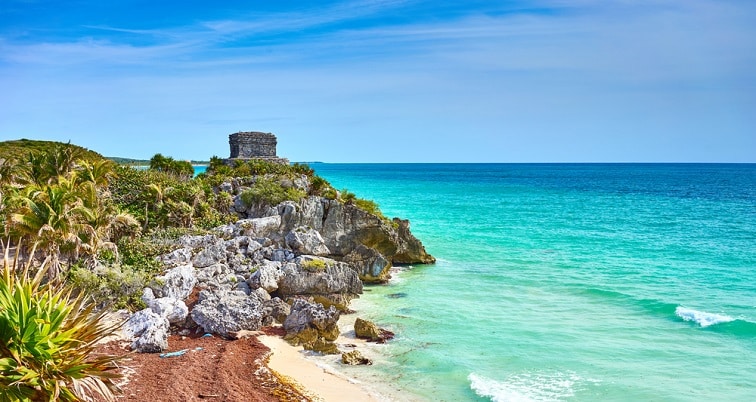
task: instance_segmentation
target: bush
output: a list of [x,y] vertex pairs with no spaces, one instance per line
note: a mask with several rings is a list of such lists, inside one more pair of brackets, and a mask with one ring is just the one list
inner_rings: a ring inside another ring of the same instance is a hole
[[273,206],[277,205],[281,202],[288,200],[298,201],[306,195],[303,191],[293,188],[284,188],[277,182],[271,179],[265,178],[261,178],[256,181],[252,187],[246,190],[240,195],[241,199],[245,206],[249,207],[255,205],[269,205]]
[[327,267],[325,261],[318,259],[312,260],[307,260],[301,263],[301,267],[305,270],[311,272],[320,272],[324,271]]
[[147,307],[141,299],[142,292],[149,280],[150,275],[145,272],[140,271],[128,266],[111,265],[97,268],[93,271],[83,268],[73,267],[69,272],[68,280],[79,293],[88,295],[94,298],[100,307],[109,307],[113,309],[128,309],[132,311],[140,310]]
[[5,257],[3,274],[0,280],[0,401],[22,400],[74,401],[98,397],[103,400],[114,401],[114,394],[118,389],[113,380],[119,377],[115,363],[120,357],[93,354],[96,343],[115,332],[119,326],[105,323],[105,311],[94,314],[95,305],[83,293],[73,297],[69,288],[51,283],[41,284],[46,268],[43,263],[34,277],[30,277],[27,265],[20,273],[16,263],[11,264]]

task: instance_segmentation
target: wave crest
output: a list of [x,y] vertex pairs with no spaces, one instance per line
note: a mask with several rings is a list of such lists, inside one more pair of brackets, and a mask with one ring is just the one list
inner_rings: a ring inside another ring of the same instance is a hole
[[472,373],[468,377],[471,389],[479,396],[487,398],[494,402],[527,402],[560,400],[574,396],[575,392],[574,385],[582,379],[575,374],[558,373],[523,373],[510,376],[504,381],[498,381]]
[[678,306],[675,311],[676,315],[686,321],[692,321],[698,323],[703,328],[713,325],[735,321],[735,318],[725,315],[705,312]]

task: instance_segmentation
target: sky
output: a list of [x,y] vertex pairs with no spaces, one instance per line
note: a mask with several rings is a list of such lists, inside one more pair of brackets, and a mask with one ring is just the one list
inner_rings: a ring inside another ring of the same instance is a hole
[[278,154],[294,161],[367,162],[756,162],[756,0],[604,0],[426,1],[420,0],[310,1],[0,0],[0,141],[23,138],[68,141],[108,155],[146,159],[158,152],[179,159],[205,160],[229,155],[228,134],[240,131],[272,132],[278,136]]

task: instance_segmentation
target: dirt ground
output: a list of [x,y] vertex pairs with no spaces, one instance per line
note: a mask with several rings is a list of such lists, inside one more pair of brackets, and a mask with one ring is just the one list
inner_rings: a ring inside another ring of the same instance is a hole
[[[310,401],[308,397],[267,368],[266,364],[270,350],[254,337],[236,340],[227,340],[217,337],[184,337],[173,335],[169,338],[170,351],[188,350],[181,356],[161,358],[159,354],[128,353],[128,343],[114,341],[103,345],[97,352],[115,354],[129,354],[119,362],[124,379],[120,382],[123,393],[117,396],[118,401],[206,401],[221,402],[244,401]],[[269,335],[279,335],[275,329],[267,329]]]

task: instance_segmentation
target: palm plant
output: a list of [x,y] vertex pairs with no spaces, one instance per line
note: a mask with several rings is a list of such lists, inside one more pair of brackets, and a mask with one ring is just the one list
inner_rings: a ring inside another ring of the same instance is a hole
[[19,195],[17,201],[21,206],[17,212],[10,214],[9,219],[11,230],[20,236],[29,236],[35,239],[35,244],[39,245],[45,256],[51,258],[48,275],[51,280],[57,278],[61,271],[60,256],[61,251],[77,251],[81,242],[78,235],[82,230],[79,217],[91,215],[91,211],[84,207],[76,195],[62,186],[47,186],[39,188],[33,186],[28,188],[25,194]]
[[47,259],[38,269],[35,275],[31,275],[31,259],[20,269],[18,254],[11,260],[9,256],[9,246],[5,246],[3,270],[0,280],[0,400],[36,401],[40,400],[59,401],[93,400],[97,396],[100,400],[115,401],[114,393],[119,391],[114,381],[121,376],[114,371],[119,357],[102,355],[92,356],[97,343],[117,330],[119,325],[105,323],[105,311],[94,313],[94,304],[82,294],[74,297],[70,288],[48,282],[42,285]]

